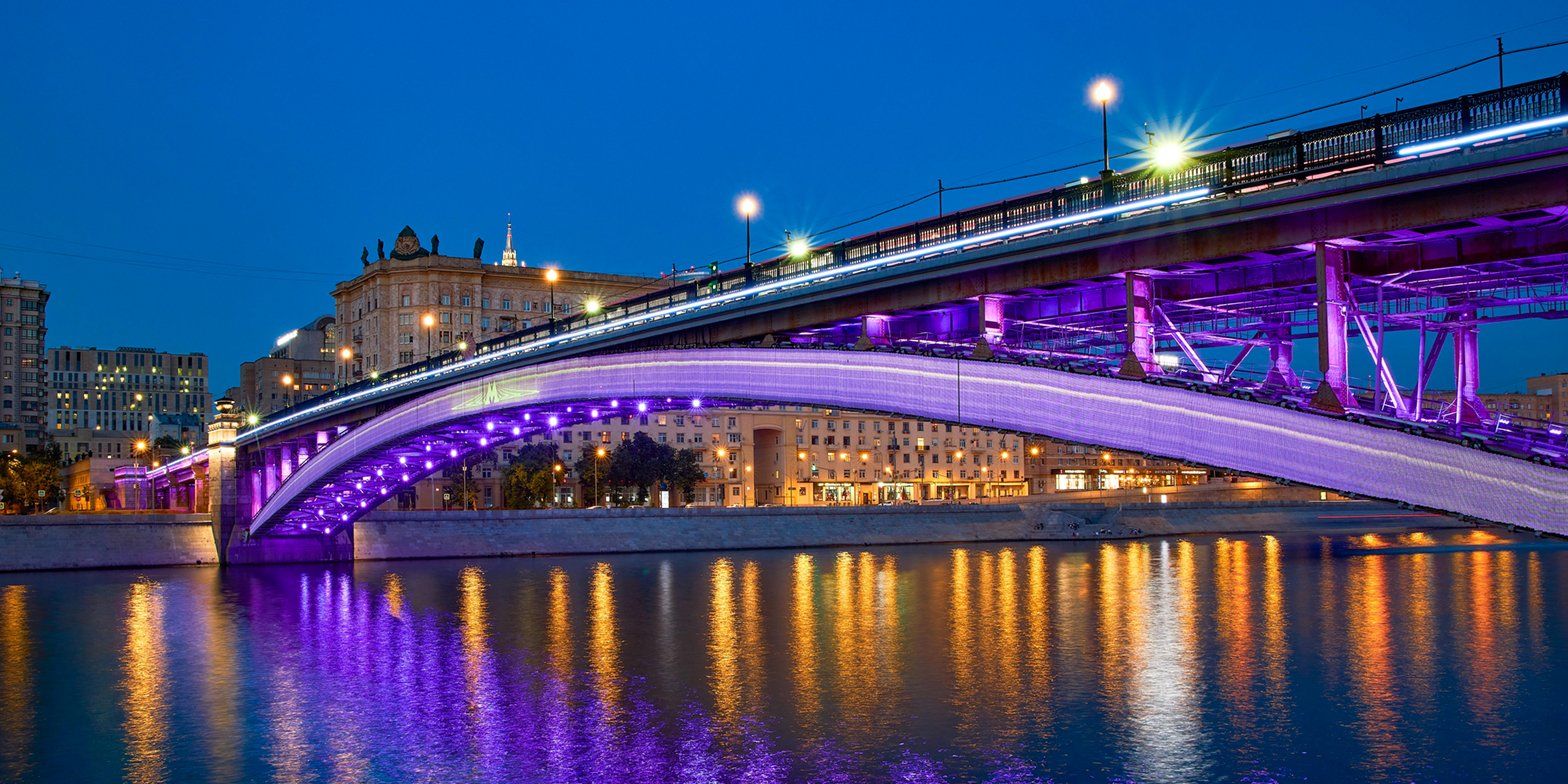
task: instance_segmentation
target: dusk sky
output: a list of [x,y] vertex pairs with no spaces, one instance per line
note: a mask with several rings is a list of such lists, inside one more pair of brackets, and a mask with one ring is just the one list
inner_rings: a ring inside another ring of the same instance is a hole
[[[451,255],[467,255],[476,236],[485,237],[487,260],[499,258],[507,212],[513,212],[521,258],[578,269],[647,274],[733,256],[744,249],[732,199],[750,189],[762,199],[758,245],[866,215],[932,188],[1086,161],[1098,155],[1099,120],[1085,93],[1095,76],[1113,75],[1123,91],[1111,117],[1113,144],[1137,144],[1144,122],[1213,131],[1393,85],[1489,53],[1499,32],[1511,48],[1568,38],[1568,14],[1558,2],[1490,5],[1482,28],[1470,3],[1301,5],[1251,1],[1203,4],[901,3],[471,4],[320,4],[9,3],[0,75],[0,267],[49,286],[49,345],[142,346],[209,354],[215,394],[237,381],[239,363],[265,353],[276,336],[331,310],[330,287],[358,273],[360,251],[412,224],[426,244],[434,231]],[[1484,389],[1522,388],[1525,375],[1568,369],[1568,346],[1559,321],[1490,327],[1482,336]],[[1365,101],[1368,113],[1495,87],[1496,67],[1490,64]],[[1557,73],[1568,66],[1568,46],[1508,59],[1509,82]],[[1050,187],[1095,171],[1094,166],[948,199],[949,207]],[[1301,129],[1357,117],[1354,103],[1282,125]],[[925,204],[866,228],[929,215]],[[1159,37],[1117,34],[1132,18]],[[1261,129],[1214,142],[1215,146],[1261,138]]]

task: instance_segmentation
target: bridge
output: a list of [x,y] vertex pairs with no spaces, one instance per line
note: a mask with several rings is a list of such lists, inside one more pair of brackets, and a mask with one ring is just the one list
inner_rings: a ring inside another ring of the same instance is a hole
[[[1198,155],[1169,168],[1147,166],[819,246],[612,304],[604,309],[448,353],[307,401],[249,427],[229,408],[219,412],[208,450],[155,469],[148,478],[165,506],[213,510],[220,554],[235,563],[351,553],[353,522],[400,489],[473,453],[589,420],[679,408],[795,404],[864,410],[1008,430],[1145,453],[1568,535],[1568,443],[1562,423],[1525,421],[1487,410],[1478,393],[1480,329],[1516,319],[1561,319],[1568,310],[1568,79],[1565,75]],[[1429,381],[1446,352],[1455,380],[1453,393],[1433,396]],[[1315,344],[1316,371],[1301,371],[1293,349],[1303,339]]]

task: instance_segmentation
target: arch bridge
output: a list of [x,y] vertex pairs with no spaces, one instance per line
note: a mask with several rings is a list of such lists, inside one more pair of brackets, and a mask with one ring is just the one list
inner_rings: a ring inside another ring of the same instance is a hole
[[[1568,311],[1568,75],[1196,156],[1175,170],[1140,169],[925,220],[678,285],[532,331],[512,334],[342,388],[245,428],[230,411],[220,415],[209,450],[153,472],[158,497],[214,509],[221,554],[234,560],[263,559],[351,544],[352,523],[397,489],[477,450],[600,417],[693,406],[796,404],[863,410],[982,426],[1142,452],[1559,533],[1568,533],[1568,444],[1561,424],[1489,410],[1479,394],[1481,333],[1507,321],[1561,319]],[[1452,368],[1453,390],[1436,393],[1431,381],[1439,364]],[[1315,364],[1295,356],[1298,341],[1316,351]]]

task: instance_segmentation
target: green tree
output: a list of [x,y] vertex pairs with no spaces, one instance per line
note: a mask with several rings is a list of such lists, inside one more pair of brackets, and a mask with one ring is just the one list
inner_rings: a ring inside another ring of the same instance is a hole
[[706,477],[701,465],[702,450],[691,448],[678,450],[668,462],[668,471],[664,479],[672,489],[678,490],[686,503],[694,503],[696,495],[696,486]]
[[613,490],[609,477],[611,457],[608,449],[602,459],[597,453],[601,447],[585,444],[582,452],[571,468],[582,488],[580,495],[584,506],[592,506],[600,503],[600,498],[592,497],[595,492],[601,496],[608,491]]
[[650,495],[651,488],[668,474],[668,467],[673,455],[673,449],[667,445],[659,444],[644,433],[638,432],[631,439],[621,442],[610,455],[610,465],[607,471],[611,484],[617,487],[635,489],[635,503],[645,505]]
[[4,500],[6,507],[15,504],[21,513],[32,513],[46,508],[60,499],[60,451],[57,445],[50,444],[22,455],[11,455],[5,460],[4,469],[0,473],[0,488],[5,492]]
[[558,464],[558,449],[554,443],[543,442],[525,445],[519,449],[507,468],[504,485],[504,500],[506,507],[514,509],[537,508],[548,505],[554,499],[556,479],[553,467]]

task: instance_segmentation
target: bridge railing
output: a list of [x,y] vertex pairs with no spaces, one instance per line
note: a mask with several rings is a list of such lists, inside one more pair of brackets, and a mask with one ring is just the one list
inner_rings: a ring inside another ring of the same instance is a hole
[[[1001,201],[813,248],[802,257],[783,256],[611,304],[596,314],[582,314],[478,343],[473,355],[484,356],[587,328],[600,327],[678,306],[702,307],[703,300],[734,293],[763,282],[785,281],[837,267],[874,260],[1004,230],[1016,229],[1161,197],[1201,190],[1217,195],[1268,188],[1405,160],[1397,152],[1404,147],[1563,114],[1568,103],[1568,73],[1547,78],[1308,131],[1277,133],[1265,140],[1196,155],[1175,171],[1162,171],[1150,166]],[[274,420],[385,384],[449,366],[469,358],[460,352],[450,352],[336,389],[272,415]],[[1019,237],[1067,228],[1053,225]]]

